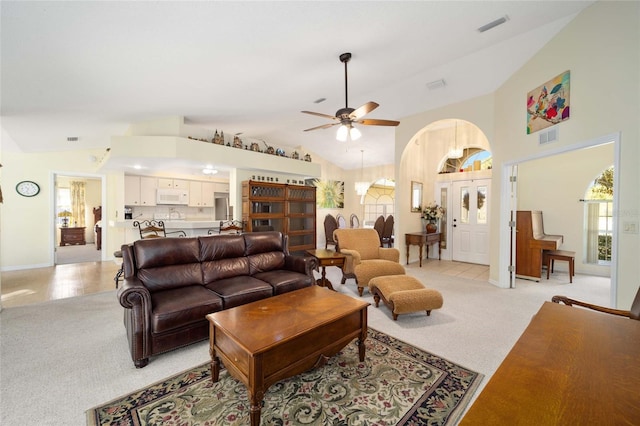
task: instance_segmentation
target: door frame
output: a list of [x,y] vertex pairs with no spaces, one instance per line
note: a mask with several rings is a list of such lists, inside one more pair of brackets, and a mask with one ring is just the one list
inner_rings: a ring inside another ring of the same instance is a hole
[[[56,253],[57,243],[56,245],[57,229],[56,202],[56,181],[59,176],[86,178],[100,180],[101,194],[101,200],[103,219],[103,224],[106,224],[105,215],[108,210],[107,201],[107,191],[105,175],[100,174],[75,172],[55,171],[50,172],[50,187],[54,189],[50,193],[50,199],[49,203],[51,210],[49,225],[51,246],[50,244],[50,259],[49,266],[56,266]],[[107,230],[108,226],[102,226],[102,248],[100,257],[102,262],[107,260],[106,251],[108,234]]]
[[[561,147],[553,148],[534,154],[503,163],[501,177],[500,212],[498,229],[500,229],[499,236],[499,246],[498,279],[497,286],[503,288],[510,288],[510,265],[515,269],[515,248],[512,254],[511,235],[509,224],[512,212],[512,208],[516,208],[517,204],[515,197],[516,193],[512,191],[511,177],[515,173],[517,177],[517,167],[520,163],[605,144],[614,143],[614,170],[619,171],[620,157],[620,148],[621,132],[616,132],[589,140]],[[616,306],[617,295],[618,245],[618,236],[619,230],[618,219],[614,214],[613,221],[611,274],[610,297],[612,306]],[[619,178],[615,178],[614,183],[614,190],[613,207],[614,211],[619,211]],[[509,261],[513,261],[513,266]]]

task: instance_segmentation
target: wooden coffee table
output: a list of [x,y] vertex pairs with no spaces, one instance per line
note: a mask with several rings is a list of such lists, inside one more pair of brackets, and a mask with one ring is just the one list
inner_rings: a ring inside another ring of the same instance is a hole
[[362,363],[365,358],[365,341],[367,334],[367,308],[369,303],[317,286],[313,286],[207,315],[210,325],[210,349],[212,382],[218,382],[221,361],[232,376],[244,383],[247,387],[250,401],[250,417],[252,426],[259,426],[262,400],[265,392],[272,384],[310,369],[324,365],[328,359],[357,337],[359,346],[359,359]]

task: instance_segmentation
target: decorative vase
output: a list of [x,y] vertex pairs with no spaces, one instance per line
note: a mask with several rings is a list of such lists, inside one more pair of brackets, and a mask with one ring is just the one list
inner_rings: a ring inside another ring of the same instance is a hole
[[426,225],[426,232],[429,233],[433,233],[437,232],[437,226],[435,222],[431,221],[428,221]]

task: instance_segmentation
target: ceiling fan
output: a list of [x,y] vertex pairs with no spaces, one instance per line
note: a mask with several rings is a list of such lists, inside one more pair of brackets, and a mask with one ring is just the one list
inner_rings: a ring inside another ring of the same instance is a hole
[[352,125],[356,123],[364,125],[391,126],[399,126],[399,121],[375,119],[364,119],[362,117],[369,113],[380,105],[371,101],[364,104],[356,109],[348,107],[348,91],[347,64],[352,57],[352,53],[342,53],[339,57],[345,68],[345,107],[338,110],[334,116],[326,114],[308,111],[300,111],[303,113],[314,115],[334,120],[335,122],[322,125],[303,130],[308,131],[320,129],[325,129],[336,125],[340,125],[337,135],[338,141],[345,141],[349,138],[356,141],[361,135],[360,131]]

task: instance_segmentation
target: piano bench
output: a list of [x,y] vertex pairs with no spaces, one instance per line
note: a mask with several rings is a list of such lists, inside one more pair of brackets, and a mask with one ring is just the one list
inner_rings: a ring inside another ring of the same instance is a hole
[[547,279],[549,279],[550,272],[553,272],[554,264],[555,260],[563,261],[567,261],[569,265],[569,271],[570,283],[572,283],[572,277],[574,276],[575,258],[575,252],[571,251],[557,250],[545,250],[543,253],[543,260],[547,270]]

